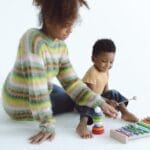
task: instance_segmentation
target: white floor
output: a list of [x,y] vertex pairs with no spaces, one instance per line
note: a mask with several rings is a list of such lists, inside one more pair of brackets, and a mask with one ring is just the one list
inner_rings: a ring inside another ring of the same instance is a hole
[[[110,129],[117,128],[118,128],[128,123],[119,119],[113,120],[114,119],[105,118],[104,123],[105,129],[105,133],[102,135],[95,135],[94,138],[86,140],[82,139],[76,134],[75,129],[79,119],[79,115],[74,113],[69,113],[56,116],[57,123],[56,124],[56,132],[57,134],[55,139],[51,142],[44,142],[43,144],[37,145],[32,145],[28,143],[28,138],[32,135],[37,132],[37,123],[35,122],[29,122],[25,121],[21,122],[17,122],[10,119],[4,111],[2,107],[2,105],[0,105],[0,142],[1,150],[71,150],[85,150],[83,149],[89,150],[93,149],[94,150],[114,150],[118,149],[123,150],[131,150],[135,149],[138,150],[142,149],[145,150],[149,150],[150,141],[150,137],[141,138],[133,141],[128,142],[127,144],[123,144],[111,138],[110,139],[109,133]],[[134,102],[130,103],[129,108],[131,110],[135,113],[141,118],[145,117],[149,115],[150,117],[150,112],[148,115],[149,109],[149,105],[145,104],[141,101],[136,101],[138,102]],[[144,109],[141,110],[141,106],[142,104]]]
[[[149,42],[150,28],[150,21],[149,17],[150,11],[149,7],[150,3],[150,0],[88,0],[90,10],[82,9],[81,16],[82,23],[77,26],[74,31],[66,42],[68,46],[70,58],[78,75],[82,78],[87,68],[91,65],[90,60],[92,46],[97,38],[111,38],[115,42],[117,49],[117,55],[114,66],[111,73],[110,80],[111,82],[110,87],[118,90],[126,96],[131,96],[135,93],[138,98],[138,101],[134,101],[130,103],[129,108],[132,112],[136,113],[140,118],[143,118],[150,115],[150,71],[149,67],[150,61],[150,46]],[[92,139],[84,140],[79,137],[74,131],[80,117],[76,114],[71,113],[69,114],[64,114],[56,117],[57,120],[56,125],[56,138],[52,143],[46,142],[40,145],[32,145],[28,143],[28,138],[37,132],[38,126],[36,122],[18,122],[11,120],[3,110],[0,98],[0,149],[3,150],[76,150],[134,150],[150,150],[150,137],[147,137],[132,141],[126,144],[122,144],[115,140],[109,137],[109,129],[118,128],[126,124],[126,122],[119,120],[114,120],[106,118],[104,121],[105,129],[105,133],[102,135],[96,136]],[[29,28],[38,26],[37,21],[37,9],[33,8],[31,0],[1,0],[0,9],[1,28],[0,29],[1,52],[0,61],[0,92],[3,83],[7,75],[14,63],[19,40],[23,33]],[[82,38],[85,40],[81,42]]]

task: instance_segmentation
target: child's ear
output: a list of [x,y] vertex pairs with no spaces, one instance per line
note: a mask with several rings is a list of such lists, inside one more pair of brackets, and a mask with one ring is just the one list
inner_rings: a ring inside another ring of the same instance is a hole
[[91,56],[91,60],[93,63],[93,56]]
[[91,58],[92,62],[95,62],[95,56],[92,55]]

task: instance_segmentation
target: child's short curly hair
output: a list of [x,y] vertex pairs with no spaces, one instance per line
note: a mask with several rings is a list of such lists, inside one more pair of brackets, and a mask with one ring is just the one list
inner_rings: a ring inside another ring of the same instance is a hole
[[37,6],[39,6],[41,10],[40,11],[40,22],[41,24],[45,21],[44,20],[50,21],[48,22],[53,23],[63,26],[64,26],[70,22],[74,22],[78,17],[78,8],[83,5],[89,8],[87,2],[84,0],[33,0],[33,3]]
[[92,56],[94,56],[98,55],[102,52],[111,52],[115,53],[116,51],[116,47],[114,43],[111,39],[98,39],[93,46]]

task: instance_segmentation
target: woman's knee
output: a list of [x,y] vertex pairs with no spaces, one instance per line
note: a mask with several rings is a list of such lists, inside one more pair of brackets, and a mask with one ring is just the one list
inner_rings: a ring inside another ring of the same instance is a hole
[[52,85],[53,87],[52,93],[66,93],[64,89],[61,87],[55,84]]

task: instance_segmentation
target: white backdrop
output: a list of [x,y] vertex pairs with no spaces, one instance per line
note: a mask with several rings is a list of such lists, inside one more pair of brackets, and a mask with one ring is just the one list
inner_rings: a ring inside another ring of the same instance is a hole
[[[149,93],[150,85],[150,66],[149,68],[150,60],[150,46],[149,42],[150,30],[150,0],[88,0],[90,8],[90,11],[82,7],[81,12],[82,22],[75,27],[73,32],[66,41],[67,45],[68,45],[70,58],[77,73],[81,79],[91,62],[90,58],[91,56],[92,46],[98,38],[111,38],[115,42],[117,49],[117,54],[114,66],[110,72],[111,75],[110,80],[110,88],[118,89],[121,92],[128,97],[135,95],[138,97],[138,102],[130,102],[129,109],[142,118],[150,115],[150,91]],[[9,120],[0,103],[0,144],[2,148],[7,150],[12,149],[19,150],[21,149],[26,150],[55,149],[60,150],[63,146],[67,150],[73,145],[74,149],[90,149],[94,147],[95,150],[100,147],[103,150],[115,149],[128,150],[138,149],[141,147],[145,150],[147,149],[149,139],[144,138],[140,140],[124,145],[118,143],[109,138],[108,131],[113,127],[121,126],[125,122],[114,121],[106,119],[105,123],[106,133],[104,136],[98,136],[93,138],[93,140],[82,140],[77,137],[74,131],[79,117],[72,114],[60,116],[56,125],[57,135],[56,140],[50,144],[45,142],[43,145],[36,145],[35,147],[27,143],[27,139],[32,135],[35,130],[35,125],[27,122],[17,123],[15,121]],[[37,19],[38,11],[32,4],[32,0],[1,0],[0,7],[0,90],[8,73],[11,69],[14,63],[16,55],[19,40],[22,35],[28,28],[37,27],[38,23]],[[53,81],[57,83],[57,80]],[[64,119],[69,121],[64,121]]]
[[[118,89],[128,96],[136,95],[141,97],[146,95],[146,99],[150,99],[149,88],[150,90],[150,69],[148,65],[150,64],[150,46],[149,42],[150,28],[150,10],[149,8],[150,4],[150,0],[88,0],[90,11],[83,7],[81,10],[81,14],[82,22],[75,27],[73,32],[70,36],[66,41],[68,45],[70,58],[79,77],[82,77],[86,70],[91,64],[91,59],[90,61],[92,47],[93,43],[99,38],[111,38],[115,42],[117,49],[117,53],[115,62],[113,67],[111,71],[110,86],[112,88]],[[24,0],[26,1],[18,0],[7,0],[3,1],[1,0],[0,11],[0,20],[1,24],[0,33],[0,44],[1,42],[0,51],[0,89],[6,77],[6,76],[12,67],[14,63],[16,55],[19,40],[22,34],[29,28],[38,26],[38,19],[37,21],[38,10],[32,4],[32,0]]]

